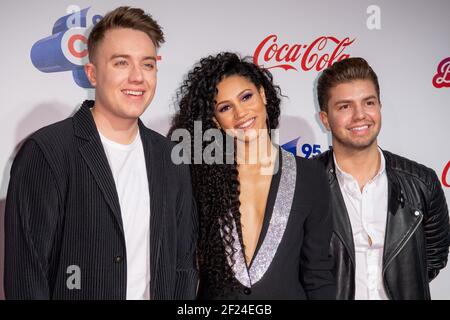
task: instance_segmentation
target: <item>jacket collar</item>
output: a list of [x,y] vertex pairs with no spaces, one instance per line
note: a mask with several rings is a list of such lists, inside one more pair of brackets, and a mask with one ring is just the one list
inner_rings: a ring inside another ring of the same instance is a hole
[[[421,222],[423,214],[420,210],[416,209],[406,200],[404,192],[393,164],[393,159],[394,155],[389,152],[382,150],[385,159],[386,171],[388,182],[388,207],[383,258],[383,271],[388,267],[390,263],[400,251]],[[332,149],[324,154],[322,160],[325,164],[329,180],[332,197],[332,203],[337,205],[336,210],[333,210],[333,220],[335,233],[340,237],[346,248],[353,262],[355,262],[355,258],[354,245],[351,225],[336,175]]]
[[335,234],[340,238],[346,249],[354,265],[355,265],[355,249],[351,225],[346,207],[336,175],[336,170],[333,158],[333,152],[331,147],[330,150],[323,155],[327,174],[331,191],[331,205],[336,207],[333,211],[333,226]]
[[387,151],[383,151],[386,161],[386,171],[388,179],[388,204],[387,223],[385,235],[385,240],[383,256],[383,273],[391,262],[397,255],[416,230],[422,221],[423,217],[423,212],[408,201],[406,197],[400,180],[394,166],[393,161],[394,155]]
[[86,100],[75,114],[73,117],[74,129],[75,136],[85,141],[79,144],[79,150],[84,160],[88,166],[106,201],[112,212],[123,234],[123,226],[119,201],[115,184],[110,167],[93,118],[90,110],[94,105],[94,101]]
[[[150,267],[152,280],[150,290],[152,296],[158,296],[156,284],[159,278],[160,270],[158,261],[160,256],[161,242],[163,235],[164,217],[166,209],[166,198],[167,186],[165,174],[166,161],[171,161],[167,157],[161,145],[157,143],[156,134],[145,126],[139,118],[138,123],[143,146],[149,184],[150,210]],[[73,118],[74,124],[74,135],[84,141],[80,145],[79,150],[84,160],[87,164],[118,224],[123,235],[124,234],[120,206],[117,191],[110,167],[95,123],[90,110],[94,105],[94,101],[90,101],[86,100],[75,114]]]
[[[89,167],[93,175],[117,221],[123,233],[123,224],[118,196],[114,180],[97,128],[90,110],[94,105],[95,102],[91,100],[85,100],[73,117],[74,129],[75,136],[85,141],[80,144],[79,150],[83,158]],[[149,152],[153,149],[151,135],[148,134],[148,130],[139,118],[138,122],[140,134],[143,144],[147,170],[148,180],[149,182],[153,181],[151,177],[152,168],[157,167],[158,172],[161,172],[162,160],[160,156],[155,152]],[[154,184],[149,183],[150,194],[161,191]],[[151,203],[151,212],[157,212],[159,207],[154,199]],[[162,181],[164,177],[159,177]]]

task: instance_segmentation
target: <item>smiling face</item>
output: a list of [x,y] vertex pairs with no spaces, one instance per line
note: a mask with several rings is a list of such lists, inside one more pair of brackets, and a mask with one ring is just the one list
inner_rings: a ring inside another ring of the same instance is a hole
[[327,111],[320,111],[320,117],[322,122],[326,128],[332,132],[333,147],[337,150],[350,151],[354,151],[361,150],[377,146],[377,137],[381,128],[381,105],[373,82],[369,80],[354,80],[354,81],[342,83],[329,89],[329,98],[327,106]]
[[95,88],[95,108],[111,120],[136,120],[145,110],[153,98],[155,91],[157,79],[156,58],[156,48],[152,41],[146,33],[137,30],[125,28],[116,28],[107,31],[97,49],[94,61],[85,66],[86,73],[91,83]]
[[215,108],[214,112],[216,121],[222,129],[229,131],[232,135],[243,141],[250,141],[256,139],[259,135],[261,130],[265,129],[267,132],[267,125],[266,120],[267,116],[266,109],[266,100],[265,93],[263,88],[258,89],[253,83],[245,77],[237,75],[233,75],[225,78],[217,85],[217,95],[215,101]]

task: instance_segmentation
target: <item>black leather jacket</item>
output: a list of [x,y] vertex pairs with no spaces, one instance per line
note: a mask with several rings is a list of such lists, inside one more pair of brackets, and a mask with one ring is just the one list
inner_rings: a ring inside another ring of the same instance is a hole
[[[388,213],[383,258],[383,266],[382,270],[384,286],[389,299],[430,299],[429,282],[438,275],[439,271],[446,266],[450,242],[448,209],[443,191],[435,172],[431,169],[412,161],[389,152],[383,151],[386,162],[386,172],[388,179]],[[332,151],[327,151],[318,156],[316,160],[321,161],[326,167],[331,190],[331,207],[334,225],[330,248],[331,252],[335,259],[334,273],[336,280],[337,299],[355,299],[355,252],[351,226],[346,208],[335,173],[335,169]]]

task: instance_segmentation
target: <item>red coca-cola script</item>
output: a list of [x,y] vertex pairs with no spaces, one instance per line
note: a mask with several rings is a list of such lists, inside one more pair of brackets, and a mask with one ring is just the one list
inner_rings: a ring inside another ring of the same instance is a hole
[[278,40],[278,35],[272,34],[268,36],[259,44],[254,53],[253,58],[255,64],[260,65],[267,69],[277,68],[281,68],[285,70],[294,70],[299,71],[299,69],[306,71],[314,69],[320,71],[338,61],[348,58],[350,55],[344,52],[346,48],[352,44],[355,40],[348,37],[340,40],[332,36],[320,36],[309,44],[281,44]]

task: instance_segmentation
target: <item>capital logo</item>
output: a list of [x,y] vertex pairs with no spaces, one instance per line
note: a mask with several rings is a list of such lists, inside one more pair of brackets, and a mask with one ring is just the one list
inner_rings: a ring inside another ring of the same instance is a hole
[[85,74],[83,67],[88,61],[87,38],[91,27],[97,23],[103,16],[95,14],[93,15],[89,14],[90,7],[88,7],[64,16],[58,19],[54,24],[51,35],[36,42],[31,49],[31,59],[34,66],[42,72],[49,73],[71,71],[76,84],[83,88],[92,88],[92,87]]
[[433,77],[433,84],[436,88],[449,87],[450,87],[450,57],[447,57],[439,63],[437,70],[437,74]]
[[450,180],[448,180],[449,176],[450,164],[450,160],[446,165],[442,173],[442,182],[445,187],[450,188]]
[[280,43],[277,35],[271,34],[264,39],[257,47],[253,56],[253,60],[255,64],[264,66],[265,69],[280,68],[286,70],[305,71],[309,71],[313,69],[320,71],[330,66],[335,62],[348,58],[350,55],[344,52],[347,48],[354,43],[355,39],[352,40],[348,37],[341,39],[331,36],[321,36],[308,44],[302,44],[298,43],[292,44]]

